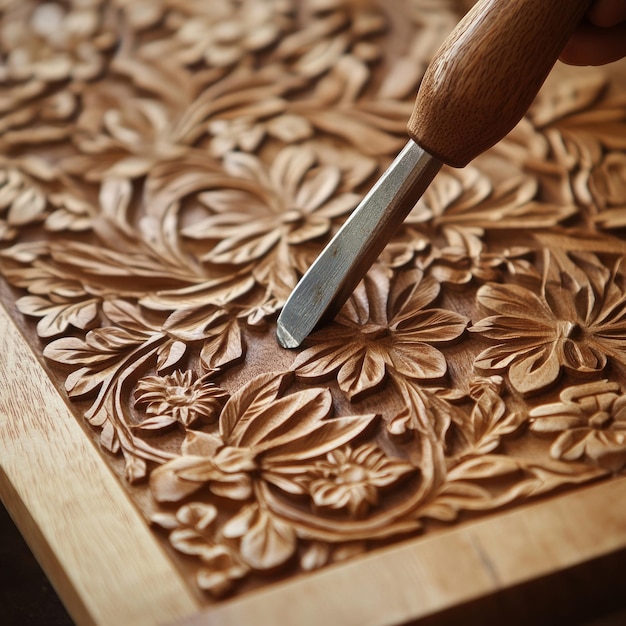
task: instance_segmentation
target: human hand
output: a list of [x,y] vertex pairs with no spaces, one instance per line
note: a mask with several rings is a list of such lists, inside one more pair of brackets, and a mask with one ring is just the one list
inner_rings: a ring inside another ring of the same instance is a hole
[[587,14],[587,18],[577,29],[563,51],[561,58],[563,62],[573,65],[602,65],[616,60],[626,56],[626,0],[594,0]]

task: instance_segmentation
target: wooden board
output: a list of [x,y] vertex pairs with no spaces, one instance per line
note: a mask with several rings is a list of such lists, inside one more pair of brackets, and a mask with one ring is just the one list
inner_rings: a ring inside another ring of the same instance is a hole
[[[201,610],[201,603],[148,531],[143,519],[61,399],[3,310],[0,310],[3,331],[0,398],[1,496],[75,621],[81,624],[160,624],[175,621],[180,624],[302,624],[392,624],[427,617],[541,577],[552,575],[626,548],[626,478],[619,478],[476,522],[468,523],[427,538],[409,541],[368,556],[208,609]],[[568,597],[570,612],[587,599],[584,589],[578,598]]]
[[[276,315],[296,281],[405,141],[405,125],[427,60],[471,2],[305,0],[103,2],[70,7],[19,0],[1,8],[7,53],[0,114],[0,377],[0,495],[78,623],[284,623],[381,624],[448,616],[451,610],[483,599],[497,606],[504,591],[584,568],[587,587],[611,589],[591,565],[626,550],[626,512],[622,503],[626,463],[626,290],[625,259],[626,86],[623,62],[601,70],[557,67],[527,115],[507,138],[463,170],[443,169],[336,320],[314,333],[299,351],[282,350],[274,338]],[[583,593],[559,602],[573,614]]]

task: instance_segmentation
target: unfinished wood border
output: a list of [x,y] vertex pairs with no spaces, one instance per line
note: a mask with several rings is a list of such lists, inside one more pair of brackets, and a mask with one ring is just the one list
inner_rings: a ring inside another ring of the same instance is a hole
[[334,624],[383,625],[418,619],[545,575],[552,574],[626,547],[626,478],[615,479],[445,530],[429,537],[418,538],[368,556],[250,594],[201,611],[201,604],[164,552],[91,441],[63,401],[4,309],[0,306],[0,495],[77,624],[140,624],[176,623],[187,626],[214,625]]
[[92,443],[53,386],[42,367],[13,324],[4,308],[0,306],[0,476],[0,496],[75,621],[79,624],[115,625],[130,624],[137,626],[166,622],[197,611],[199,603],[161,547]]

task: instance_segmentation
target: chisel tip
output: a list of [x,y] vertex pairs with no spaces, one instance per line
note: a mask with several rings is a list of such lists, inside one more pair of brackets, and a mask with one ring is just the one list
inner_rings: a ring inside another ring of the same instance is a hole
[[277,324],[276,333],[276,337],[278,342],[283,348],[292,349],[299,347],[302,341],[296,338],[287,330],[283,324],[279,321]]

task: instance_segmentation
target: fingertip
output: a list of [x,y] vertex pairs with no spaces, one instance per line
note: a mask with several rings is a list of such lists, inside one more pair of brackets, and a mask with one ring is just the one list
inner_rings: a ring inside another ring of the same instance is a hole
[[626,25],[617,26],[609,29],[599,28],[590,24],[585,24],[575,32],[562,52],[560,57],[561,61],[570,65],[583,66],[595,66],[607,64],[626,56]]
[[597,0],[588,11],[587,16],[590,22],[596,26],[603,28],[609,28],[626,21],[626,3],[622,0]]

